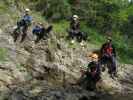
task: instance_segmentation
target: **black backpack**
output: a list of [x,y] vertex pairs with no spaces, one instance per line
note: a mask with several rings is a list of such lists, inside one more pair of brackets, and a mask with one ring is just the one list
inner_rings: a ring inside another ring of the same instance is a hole
[[20,27],[25,26],[25,24],[26,24],[24,20],[23,19],[21,20],[18,22],[17,21],[17,26]]

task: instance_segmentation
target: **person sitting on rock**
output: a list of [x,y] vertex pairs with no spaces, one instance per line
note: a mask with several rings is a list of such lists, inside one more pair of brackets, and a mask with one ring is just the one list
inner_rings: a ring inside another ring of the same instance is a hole
[[41,28],[39,24],[35,25],[35,26],[32,31],[33,34],[36,35],[40,34]]
[[48,33],[52,30],[52,26],[50,25],[46,30],[43,24],[41,23],[38,24],[34,27],[32,31],[33,35],[36,35],[37,36],[37,40],[36,38],[35,43],[38,43],[41,39],[45,39],[48,38]]
[[76,37],[77,37],[78,33],[79,35],[80,30],[80,26],[79,17],[77,15],[73,15],[72,19],[71,20],[70,27],[69,36],[72,40],[73,39]]
[[[37,39],[40,35],[42,30],[40,29],[42,29],[40,25],[40,23],[36,25],[35,26],[32,31],[33,35],[36,35],[37,37]],[[37,42],[36,39],[35,41]]]
[[70,29],[68,33],[69,33],[68,37],[73,40],[71,42],[71,43],[75,43],[74,42],[75,37],[77,41],[80,42],[80,45],[83,45],[82,41],[84,40],[85,42],[87,39],[87,34],[85,32],[81,32],[80,29],[80,24],[79,17],[77,15],[73,15],[73,16],[70,23]]
[[116,51],[114,45],[113,46],[111,37],[108,37],[107,40],[107,42],[102,45],[101,50],[101,64],[111,63],[110,64],[110,66],[107,66],[109,70],[109,73],[113,79],[114,76],[116,76],[116,58],[115,60],[116,56]]

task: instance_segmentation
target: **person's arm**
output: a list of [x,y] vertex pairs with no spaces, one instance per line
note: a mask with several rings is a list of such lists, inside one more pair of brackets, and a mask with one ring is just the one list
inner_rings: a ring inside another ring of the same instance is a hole
[[113,54],[116,58],[116,50],[114,46],[115,45],[112,45],[113,50]]

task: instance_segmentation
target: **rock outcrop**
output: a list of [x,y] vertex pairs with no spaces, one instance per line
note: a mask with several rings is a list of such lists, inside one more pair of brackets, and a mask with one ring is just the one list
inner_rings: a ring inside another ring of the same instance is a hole
[[[4,51],[2,55],[2,60],[0,60],[0,99],[3,100],[93,100],[91,99],[98,100],[118,100],[120,99],[125,100],[124,98],[128,97],[131,100],[133,99],[132,95],[133,93],[133,75],[132,73],[133,69],[133,65],[128,65],[122,66],[120,63],[118,72],[119,76],[115,81],[111,79],[105,71],[102,76],[104,81],[100,84],[104,87],[98,91],[94,92],[89,92],[81,87],[77,86],[73,86],[69,83],[75,83],[79,78],[81,73],[80,72],[81,68],[87,65],[89,61],[86,55],[94,50],[94,46],[92,44],[88,44],[84,47],[78,45],[73,45],[67,42],[63,39],[57,39],[52,31],[49,39],[40,41],[41,43],[35,44],[33,40],[33,35],[28,31],[28,36],[22,44],[18,40],[15,44],[11,35],[12,31],[12,27],[13,21],[9,17],[4,20],[0,21],[0,23],[2,26],[0,30],[0,51]],[[0,19],[2,18],[4,17],[0,17]]]

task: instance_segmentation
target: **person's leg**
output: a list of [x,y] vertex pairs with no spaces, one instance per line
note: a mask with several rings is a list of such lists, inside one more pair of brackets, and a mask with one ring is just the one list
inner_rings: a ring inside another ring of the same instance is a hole
[[76,40],[79,41],[79,31],[78,30],[74,30],[73,35]]
[[86,41],[87,41],[87,37],[88,37],[86,32],[82,32],[83,40]]
[[80,32],[80,38],[82,42],[83,40],[86,41],[87,39],[87,34],[84,32]]
[[42,39],[44,38],[44,33],[39,33],[35,42],[36,43],[37,43]]
[[116,63],[114,58],[112,57],[110,57],[109,60],[108,65],[107,63],[108,68],[108,72],[110,75],[110,77],[114,79],[114,76],[116,76]]
[[23,26],[22,33],[22,37],[21,41],[22,43],[25,39],[27,35],[28,26]]
[[116,63],[116,61],[115,57],[112,57],[111,61],[112,59],[112,72],[115,77],[117,73]]
[[16,31],[14,34],[14,42],[16,42],[19,36],[19,35]]
[[39,37],[39,42],[42,38],[43,40],[44,34],[44,32],[40,32]]
[[14,42],[16,42],[20,34],[20,27],[16,27],[18,28],[14,29],[13,34]]
[[36,36],[36,38],[34,42],[37,43],[38,43],[39,39],[39,33],[37,33]]
[[69,37],[68,35],[69,39],[74,39],[73,32],[72,28],[69,32]]
[[112,77],[112,62],[111,57],[108,57],[108,59],[107,66],[109,75]]
[[77,35],[78,42],[82,42],[83,39],[82,32],[78,32]]
[[37,35],[36,41],[35,39],[35,43],[37,43],[41,40],[40,39]]
[[24,23],[24,21],[22,20],[18,21],[17,22],[17,27],[14,29],[13,34],[14,42],[16,42],[18,38],[21,33],[21,29]]
[[74,39],[76,36],[76,31],[74,29],[71,33],[71,39]]
[[42,38],[42,39],[46,40],[49,36],[49,35],[52,30],[52,26],[50,26],[46,29],[43,29],[40,34],[40,35]]
[[100,59],[101,69],[103,73],[106,69],[108,62],[108,57],[105,55],[103,55]]
[[21,41],[22,43],[25,39],[27,35],[28,34],[24,33],[23,32]]

